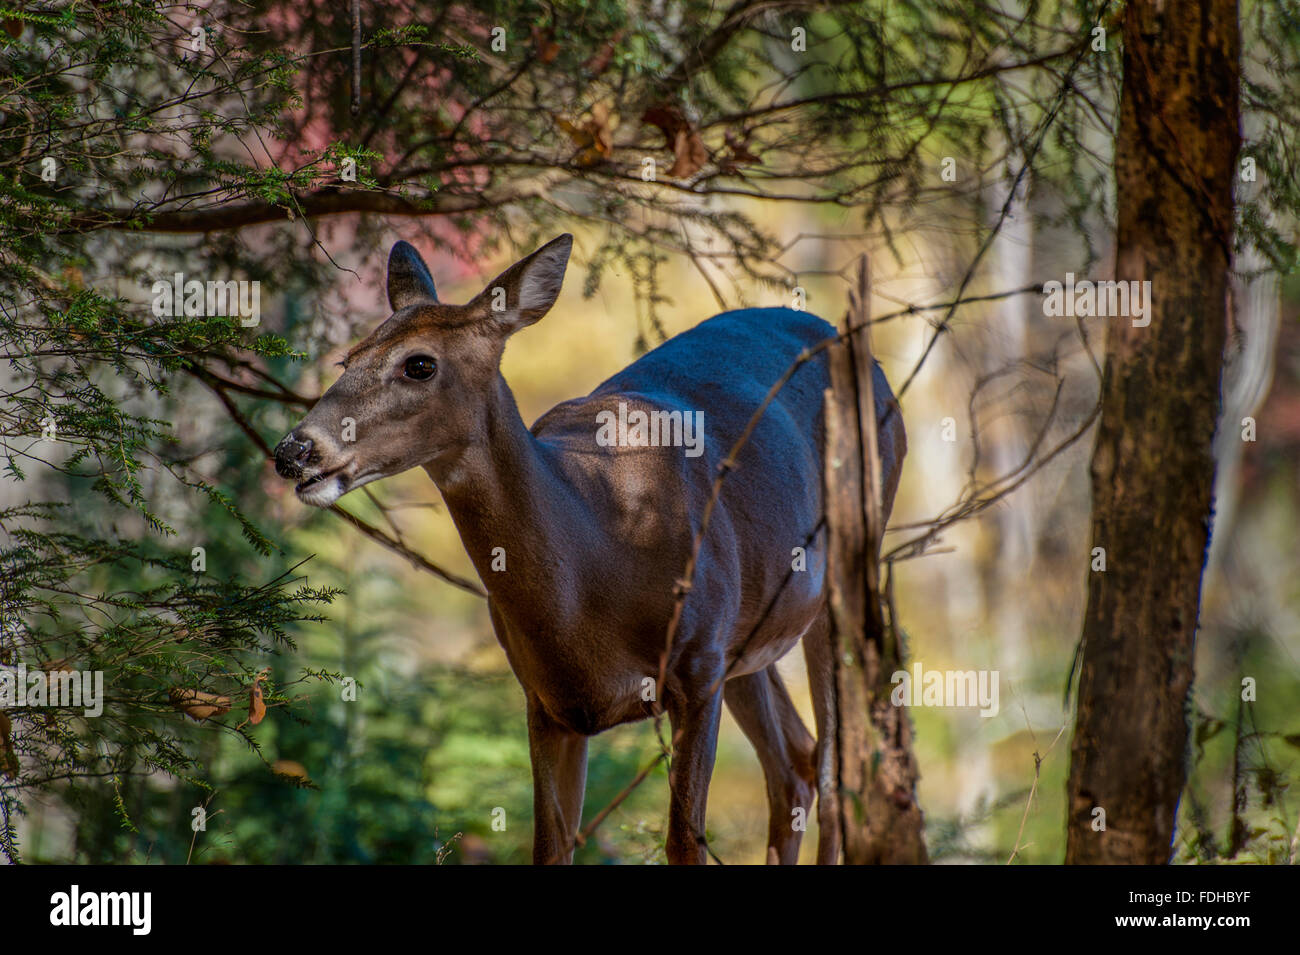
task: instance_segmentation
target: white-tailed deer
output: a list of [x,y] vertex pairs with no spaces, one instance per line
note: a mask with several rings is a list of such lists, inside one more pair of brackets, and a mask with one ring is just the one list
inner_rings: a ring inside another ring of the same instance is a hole
[[[582,818],[588,736],[653,714],[656,698],[670,717],[676,742],[670,773],[671,804],[665,854],[671,863],[706,862],[705,809],[723,700],[756,749],[765,775],[770,809],[768,862],[795,863],[802,833],[794,821],[818,793],[819,862],[835,863],[839,846],[835,783],[833,679],[826,605],[822,497],[823,395],[830,382],[824,352],[801,367],[764,413],[724,483],[702,546],[662,686],[656,687],[675,595],[720,464],[771,387],[803,350],[836,333],[816,316],[785,308],[744,309],[718,315],[649,352],[586,396],[562,403],[527,428],[498,366],[509,335],[545,316],[559,294],[573,239],[565,234],[513,265],[467,305],[441,304],[422,258],[411,245],[399,241],[389,256],[387,291],[393,314],[346,356],[344,373],[276,449],[276,467],[305,503],[325,507],[358,486],[422,466],[437,485],[487,591],[492,624],[526,696],[534,794],[534,862],[570,862]],[[905,432],[882,372],[874,368],[885,515],[890,511],[905,450]],[[808,734],[774,664],[802,638],[808,662],[819,742]],[[703,433],[687,448],[646,440],[638,412],[685,439],[702,411]],[[794,548],[806,550],[806,569],[791,573]]]

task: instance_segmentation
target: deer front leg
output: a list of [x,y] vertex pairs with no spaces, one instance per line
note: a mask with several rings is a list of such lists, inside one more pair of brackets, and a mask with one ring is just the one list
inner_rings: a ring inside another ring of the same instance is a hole
[[665,856],[670,864],[707,864],[707,846],[705,834],[707,795],[715,758],[723,695],[720,688],[711,694],[708,690],[713,680],[701,684],[696,693],[683,693],[678,699],[667,702],[675,742],[669,776],[671,798]]
[[537,699],[530,696],[527,707],[530,754],[534,788],[534,827],[533,864],[571,864],[577,835],[580,829],[587,768],[587,738],[558,724],[547,715]]

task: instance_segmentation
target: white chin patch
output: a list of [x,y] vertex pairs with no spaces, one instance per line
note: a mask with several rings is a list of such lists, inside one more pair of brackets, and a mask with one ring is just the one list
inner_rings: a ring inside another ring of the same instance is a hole
[[344,494],[343,481],[338,477],[332,477],[313,484],[306,488],[296,492],[299,500],[305,504],[322,508],[328,508]]

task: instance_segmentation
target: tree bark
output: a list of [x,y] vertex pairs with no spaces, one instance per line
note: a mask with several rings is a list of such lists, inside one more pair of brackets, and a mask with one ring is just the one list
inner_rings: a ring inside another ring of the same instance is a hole
[[[923,816],[915,794],[919,771],[912,749],[912,727],[905,707],[893,705],[891,676],[903,666],[892,620],[886,623],[880,583],[879,556],[884,517],[869,328],[865,328],[828,349],[832,384],[825,399],[826,442],[825,507],[828,537],[828,582],[836,696],[837,788],[843,856],[846,865],[927,863]],[[860,266],[857,292],[847,324],[866,324],[869,295],[865,256]]]
[[1115,279],[1151,283],[1149,325],[1137,328],[1126,318],[1112,318],[1107,339],[1101,418],[1091,466],[1093,547],[1105,548],[1105,570],[1091,572],[1084,624],[1077,714],[1068,787],[1066,863],[1161,864],[1169,860],[1178,802],[1186,778],[1187,704],[1191,686],[1201,582],[1210,531],[1214,469],[1213,449],[1228,312],[1228,283],[1233,224],[1233,185],[1239,146],[1239,34],[1236,0],[1128,0],[1123,17],[1123,86],[1115,156],[1118,214]]

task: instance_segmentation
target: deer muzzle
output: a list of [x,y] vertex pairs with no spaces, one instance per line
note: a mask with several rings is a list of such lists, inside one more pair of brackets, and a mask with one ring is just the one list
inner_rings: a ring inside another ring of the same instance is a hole
[[302,476],[305,466],[309,463],[315,443],[309,439],[300,439],[296,432],[290,432],[274,449],[275,470],[282,478],[295,479]]

